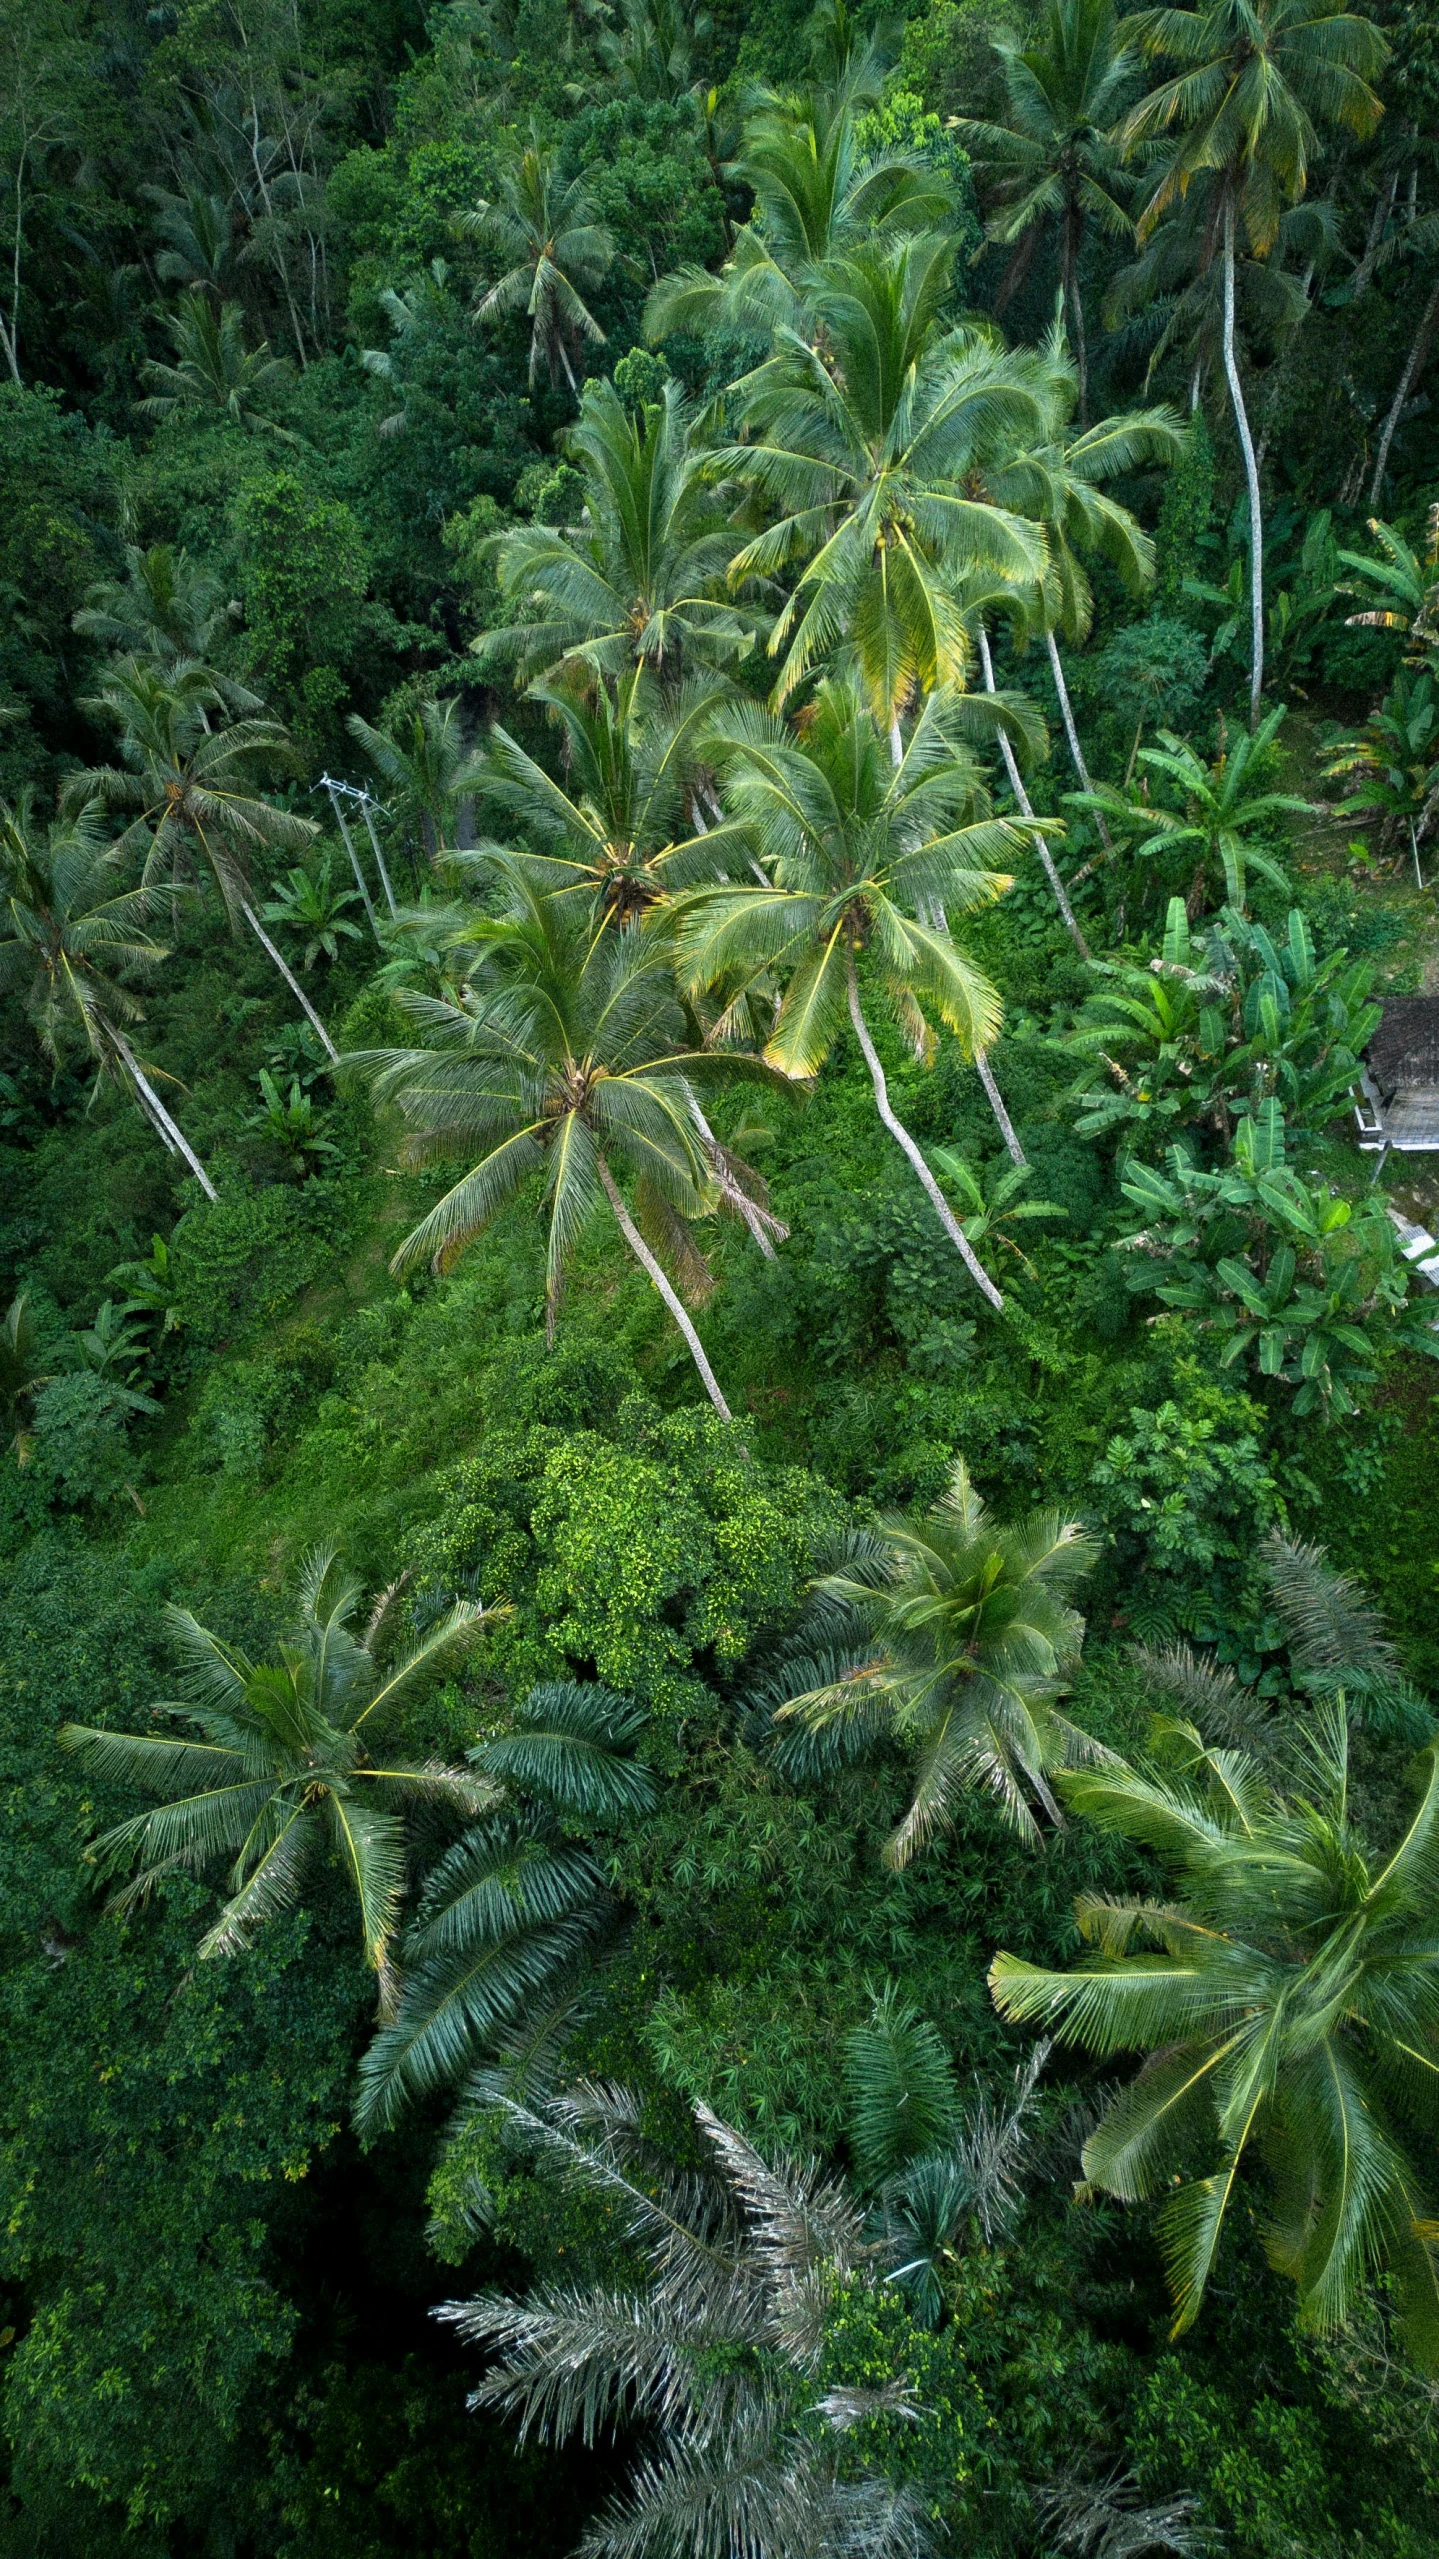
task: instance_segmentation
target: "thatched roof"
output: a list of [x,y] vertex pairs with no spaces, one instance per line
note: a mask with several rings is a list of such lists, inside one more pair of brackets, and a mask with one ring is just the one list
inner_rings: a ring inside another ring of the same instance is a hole
[[1381,1020],[1365,1052],[1373,1083],[1385,1104],[1397,1093],[1417,1087],[1439,1088],[1439,999],[1428,997],[1401,997],[1384,1001]]

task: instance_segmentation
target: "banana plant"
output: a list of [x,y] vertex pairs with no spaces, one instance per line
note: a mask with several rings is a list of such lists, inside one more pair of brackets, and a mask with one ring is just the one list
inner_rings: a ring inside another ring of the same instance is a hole
[[1147,1223],[1125,1240],[1134,1258],[1130,1287],[1151,1292],[1220,1337],[1220,1365],[1243,1362],[1294,1392],[1294,1414],[1347,1415],[1356,1409],[1354,1387],[1372,1382],[1381,1346],[1388,1342],[1439,1357],[1439,1346],[1426,1311],[1410,1301],[1411,1274],[1382,1200],[1372,1193],[1355,1204],[1287,1164],[1284,1116],[1273,1099],[1238,1124],[1228,1167],[1205,1173],[1172,1148],[1167,1172],[1133,1163],[1121,1187]]

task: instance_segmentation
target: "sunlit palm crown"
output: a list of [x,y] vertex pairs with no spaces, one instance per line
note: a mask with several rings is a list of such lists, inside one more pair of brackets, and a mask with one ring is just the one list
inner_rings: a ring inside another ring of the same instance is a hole
[[613,676],[640,662],[674,682],[687,664],[724,663],[750,651],[757,625],[754,613],[725,595],[736,539],[713,456],[696,441],[678,385],[666,383],[661,401],[632,416],[607,381],[587,386],[579,420],[566,439],[566,452],[585,481],[585,523],[575,528],[519,527],[499,538],[496,546],[499,583],[517,618],[475,645],[482,660],[515,662],[520,675],[555,671],[565,657],[578,657]]
[[100,1837],[93,1854],[107,1873],[135,1872],[118,1899],[128,1907],[174,1868],[203,1873],[225,1860],[227,1902],[199,1948],[203,1955],[233,1953],[263,1920],[293,1903],[317,1858],[336,1857],[359,1902],[366,1955],[383,1970],[404,1879],[404,1838],[397,1806],[425,1801],[468,1819],[494,1800],[495,1788],[471,1773],[373,1755],[385,1718],[458,1664],[492,1619],[475,1604],[457,1604],[386,1671],[375,1660],[376,1618],[362,1637],[353,1630],[361,1594],[330,1548],[311,1556],[299,1581],[299,1626],[273,1662],[255,1664],[176,1607],[167,1616],[184,1669],[180,1702],[161,1701],[153,1711],[197,1728],[198,1740],[66,1726],[60,1738],[83,1755],[97,1777],[163,1797],[162,1808],[130,1817]]
[[791,972],[766,1056],[789,1075],[813,1075],[846,1017],[849,967],[857,947],[870,947],[900,1023],[916,1048],[928,1045],[924,1006],[930,1005],[971,1049],[992,1038],[999,1012],[998,994],[941,927],[919,920],[935,902],[960,913],[990,904],[1010,883],[994,865],[1015,853],[1021,840],[1010,822],[992,818],[979,772],[950,734],[942,703],[930,700],[897,767],[856,686],[826,678],[794,732],[754,706],[717,716],[713,747],[725,775],[725,803],[754,845],[772,884],[694,889],[680,901],[676,932],[680,973],[691,987],[746,985],[777,969]]
[[[1167,1728],[1169,1767],[1079,1769],[1061,1780],[1067,1801],[1099,1825],[1151,1849],[1174,1880],[1173,1900],[1082,1897],[1076,1915],[1094,1956],[1060,1974],[999,1954],[989,1976],[996,2003],[1015,2021],[1038,2020],[1097,2055],[1149,2050],[1139,2077],[1112,2102],[1083,2155],[1092,2184],[1132,2201],[1174,2189],[1160,2219],[1180,2329],[1195,2318],[1251,2144],[1269,2167],[1259,2220],[1271,2261],[1298,2284],[1305,2323],[1332,2330],[1381,2268],[1392,2272],[1413,2343],[1428,2363],[1439,2361],[1439,2274],[1431,2203],[1410,2156],[1414,2142],[1427,2154],[1439,2125],[1439,1753],[1430,1745],[1417,1761],[1421,1801],[1395,1852],[1379,1858],[1350,1820],[1344,1699],[1316,1706],[1294,1797],[1276,1794],[1255,1759],[1208,1745],[1191,1726]],[[1211,2175],[1190,2175],[1218,2145],[1223,2164]]]
[[886,725],[907,702],[942,685],[963,686],[971,663],[971,643],[950,591],[959,574],[980,569],[1023,588],[1043,578],[1047,550],[1039,527],[967,490],[966,481],[1001,452],[1043,434],[1043,410],[1023,357],[1006,352],[987,329],[942,326],[953,256],[953,239],[928,236],[830,261],[811,287],[808,330],[779,329],[774,354],[736,389],[746,441],[725,454],[725,466],[746,479],[779,520],[735,556],[731,576],[771,575],[800,562],[801,575],[771,637],[780,701],[843,639],[852,638],[873,707]]

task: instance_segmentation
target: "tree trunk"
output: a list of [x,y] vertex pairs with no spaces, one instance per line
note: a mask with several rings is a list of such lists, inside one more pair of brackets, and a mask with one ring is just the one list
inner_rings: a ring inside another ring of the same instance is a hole
[[741,1218],[765,1257],[771,1260],[776,1258],[773,1236],[786,1241],[790,1230],[783,1222],[758,1206],[745,1192],[726,1162],[723,1150],[692,1091],[689,1095],[689,1114],[702,1139],[706,1158],[722,1194],[729,1205]]
[[892,763],[897,768],[902,764],[904,751],[898,711],[894,710],[892,714],[889,732],[889,741]]
[[338,1063],[339,1055],[321,1019],[248,901],[241,897],[240,909],[316,1031],[331,1062]]
[[[1032,839],[1070,937],[1079,955],[1087,961],[1090,956],[1086,941],[1074,915],[1066,892],[1043,836],[1036,831]],[[1023,815],[1033,823],[1034,811],[1023,783],[1008,735],[1002,729],[999,734],[1001,751],[1012,790]],[[980,622],[977,635],[986,690],[992,694],[997,690],[986,628]]]
[[[1046,643],[1072,762],[1085,790],[1092,793],[1094,787],[1081,746],[1056,636],[1052,629],[1046,629]],[[1102,811],[1095,809],[1094,814],[1099,833],[1107,851],[1113,852],[1113,844]]]
[[1377,513],[1391,445],[1416,379],[1425,360],[1439,313],[1439,281],[1435,282],[1427,301],[1393,401],[1384,424],[1368,501],[1370,513]]
[[1080,429],[1087,429],[1089,423],[1087,342],[1082,301],[1078,285],[1078,263],[1081,240],[1073,236],[1070,220],[1066,217],[1064,253],[1065,273],[1064,283],[1065,297],[1072,315],[1074,334],[1074,349],[1077,378]]
[[381,944],[375,913],[363,872],[357,856],[339,797],[331,786],[329,793],[333,813],[337,822],[376,945]]
[[716,1380],[693,1323],[658,1260],[648,1248],[630,1216],[603,1155],[597,1153],[598,1173],[623,1237],[661,1297],[684,1338],[699,1375],[717,1413],[727,1423],[734,1419]]
[[1016,1167],[1027,1167],[1027,1159],[1019,1141],[985,1051],[976,1049],[975,1064],[983,1087],[1010,1157]]
[[1232,193],[1226,198],[1223,243],[1223,361],[1237,432],[1242,449],[1249,500],[1250,526],[1251,653],[1250,730],[1258,728],[1264,676],[1263,580],[1263,539],[1262,504],[1258,468],[1235,350],[1235,265],[1234,206]]
[[852,948],[846,952],[848,1009],[855,1035],[871,1076],[877,1111],[883,1125],[907,1157],[948,1235],[978,1288],[996,1311],[1003,1311],[1004,1297],[981,1265],[914,1138],[895,1114],[889,1101],[885,1076],[862,1013]]
[[374,825],[369,798],[365,793],[361,804],[367,830],[390,915],[393,920],[398,913],[392,886]]
[[187,1140],[151,1085],[128,1043],[114,1025],[106,1022],[103,1034],[142,1098],[144,1106],[165,1143],[183,1159],[211,1202],[217,1202],[217,1193],[206,1171]]

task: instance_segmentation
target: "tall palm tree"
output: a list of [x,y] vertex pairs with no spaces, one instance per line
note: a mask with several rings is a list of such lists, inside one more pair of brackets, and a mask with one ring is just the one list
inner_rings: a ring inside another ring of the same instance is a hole
[[679,888],[722,874],[726,859],[744,858],[743,830],[724,819],[708,830],[700,814],[697,774],[716,713],[715,690],[701,682],[685,685],[672,711],[646,669],[633,666],[613,687],[601,682],[534,684],[529,696],[544,707],[559,734],[564,780],[555,780],[501,725],[493,728],[480,789],[487,816],[527,851],[545,884],[594,908],[601,924],[627,924]]
[[[76,631],[100,641],[121,656],[148,660],[167,674],[183,663],[209,664],[216,643],[231,622],[220,581],[182,549],[163,542],[146,549],[125,545],[126,578],[101,581],[89,590],[86,603],[72,618]],[[213,680],[233,694],[232,709],[259,710],[260,700],[229,679],[215,675]]]
[[166,674],[133,657],[114,666],[93,707],[119,726],[122,765],[89,768],[68,779],[61,797],[71,812],[90,806],[135,814],[117,842],[122,855],[143,854],[143,883],[148,889],[167,876],[174,885],[192,873],[197,858],[217,887],[233,926],[247,922],[303,1010],[332,1060],[338,1055],[317,1012],[264,927],[251,896],[248,873],[251,856],[260,848],[302,853],[318,832],[312,822],[277,807],[255,788],[259,773],[294,760],[281,725],[265,717],[243,716],[216,727],[211,714],[224,721],[228,708],[208,669],[181,662]]
[[971,158],[980,195],[989,199],[988,236],[1013,251],[995,302],[999,310],[1027,273],[1042,239],[1053,229],[1057,239],[1061,288],[1076,351],[1080,425],[1088,425],[1087,335],[1078,273],[1087,235],[1092,224],[1114,239],[1132,239],[1133,225],[1123,199],[1130,190],[1112,131],[1134,88],[1135,59],[1117,20],[1114,0],[1048,0],[1040,27],[1029,44],[995,38],[1007,94],[1008,122],[1000,124],[959,118],[956,134]]
[[125,1029],[139,1018],[142,1008],[128,980],[153,975],[168,954],[146,931],[150,902],[146,891],[123,887],[123,853],[107,841],[94,813],[85,811],[69,822],[46,830],[37,822],[32,799],[26,794],[13,808],[0,803],[0,990],[18,998],[45,1055],[58,1067],[75,1041],[95,1059],[101,1074],[115,1076],[129,1087],[169,1151],[179,1155],[211,1201],[217,1197],[213,1184],[134,1052]]
[[428,1258],[444,1267],[532,1177],[540,1177],[548,1210],[547,1327],[554,1330],[566,1265],[580,1233],[603,1201],[684,1338],[707,1393],[723,1419],[732,1418],[690,1317],[621,1194],[614,1166],[631,1170],[640,1185],[640,1212],[686,1266],[693,1254],[685,1223],[712,1210],[718,1196],[690,1107],[694,1079],[760,1070],[756,1060],[685,1048],[685,1026],[663,948],[632,926],[595,935],[562,898],[541,891],[520,863],[495,859],[504,890],[504,912],[476,918],[465,931],[476,958],[468,985],[454,1000],[400,990],[395,998],[430,1044],[404,1051],[354,1052],[353,1062],[409,1123],[408,1153],[417,1161],[480,1148],[478,1158],[400,1246],[392,1267],[402,1270]]
[[405,1880],[404,1806],[426,1806],[469,1820],[495,1800],[495,1787],[476,1773],[371,1752],[386,1721],[459,1666],[500,1612],[459,1602],[386,1668],[375,1657],[386,1604],[382,1601],[359,1636],[354,1630],[362,1593],[330,1547],[310,1555],[298,1579],[299,1622],[273,1662],[254,1663],[177,1606],[166,1613],[181,1664],[181,1699],[159,1701],[151,1712],[193,1726],[198,1739],[64,1726],[60,1741],[81,1754],[94,1778],[161,1797],[160,1808],[132,1816],[100,1835],[90,1853],[103,1873],[128,1876],[116,1904],[131,1909],[170,1871],[205,1873],[227,1860],[224,1907],[200,1943],[201,1957],[242,1951],[262,1922],[297,1902],[305,1879],[322,1858],[336,1859],[358,1901],[365,1959],[380,1976],[383,2009],[392,1990],[389,1953]]
[[217,416],[252,433],[264,432],[293,444],[300,440],[269,415],[270,406],[293,376],[288,359],[272,356],[267,342],[252,350],[245,347],[243,317],[239,306],[225,301],[217,310],[203,290],[186,294],[178,310],[167,322],[175,353],[174,363],[147,362],[142,371],[152,391],[139,405],[143,414],[161,421],[186,412]]
[[909,2405],[901,2375],[816,2396],[826,2318],[837,2286],[873,2287],[877,2253],[859,2205],[840,2183],[782,2156],[769,2161],[703,2104],[696,2104],[697,2161],[680,2172],[644,2138],[641,2099],[624,2088],[587,2086],[525,2106],[497,2082],[492,2095],[502,2130],[619,2223],[638,2274],[613,2284],[546,2284],[522,2301],[493,2293],[444,2305],[441,2315],[490,2357],[471,2404],[506,2411],[547,2441],[578,2437],[588,2448],[612,2429],[644,2423],[654,2442],[624,2494],[603,2511],[584,2539],[590,2559],[637,2559],[645,2552],[700,2559],[743,2550],[747,2559],[786,2559],[826,2549],[857,2559],[923,2559],[931,2544],[921,2508],[906,2488],[869,2472],[850,2432],[865,2418]]
[[876,60],[872,48],[854,59],[839,78],[784,95],[762,91],[745,120],[742,145],[732,174],[754,194],[754,214],[738,232],[720,275],[692,266],[661,280],[651,291],[644,324],[652,343],[676,332],[735,328],[767,338],[774,325],[802,326],[806,285],[818,266],[876,241],[941,229],[954,213],[954,192],[949,180],[920,154],[892,147],[865,150],[857,135],[857,114],[875,103],[882,80],[870,76]]
[[1303,195],[1318,121],[1336,123],[1361,138],[1373,130],[1383,110],[1372,84],[1388,59],[1388,44],[1372,21],[1334,9],[1330,0],[1205,0],[1200,8],[1152,7],[1128,21],[1128,31],[1141,54],[1179,66],[1133,107],[1122,130],[1128,148],[1177,135],[1138,221],[1142,239],[1198,179],[1212,201],[1211,242],[1217,232],[1223,279],[1222,359],[1245,470],[1250,516],[1251,652],[1250,720],[1258,727],[1264,678],[1263,527],[1259,468],[1235,350],[1235,278],[1238,234],[1242,226],[1254,255],[1267,257],[1278,236],[1283,207]]
[[863,1007],[856,959],[869,949],[890,1011],[919,1056],[934,1044],[926,1005],[955,1032],[969,1055],[988,1049],[998,1028],[1001,1004],[994,988],[941,926],[922,920],[935,905],[962,912],[989,904],[1010,884],[991,864],[1016,848],[1016,829],[991,815],[977,771],[953,740],[942,703],[931,697],[897,766],[856,684],[831,678],[823,680],[798,735],[751,706],[718,718],[714,734],[726,779],[726,799],[769,870],[766,884],[701,886],[678,900],[675,947],[682,980],[693,992],[722,983],[730,992],[785,968],[791,974],[764,1057],[788,1077],[813,1077],[847,1018],[869,1069],[880,1121],[906,1156],[975,1283],[996,1310],[1004,1300],[978,1260],[915,1139],[894,1111]]
[[579,398],[576,364],[582,365],[584,345],[605,343],[605,334],[583,298],[602,282],[615,254],[611,234],[597,219],[584,178],[561,180],[555,155],[533,131],[528,143],[512,151],[501,171],[499,201],[483,203],[458,219],[458,227],[499,256],[504,270],[476,304],[475,319],[492,323],[522,309],[531,322],[528,377],[532,388],[543,370],[553,385],[563,376],[573,397]]
[[774,694],[780,704],[843,638],[851,642],[871,706],[899,756],[901,713],[937,688],[964,689],[972,661],[971,640],[953,599],[956,582],[975,570],[1032,589],[1046,568],[1044,535],[1036,526],[967,490],[966,481],[998,450],[1043,432],[1043,412],[1022,359],[996,348],[991,331],[942,325],[955,246],[952,239],[925,237],[831,261],[813,280],[807,298],[808,334],[782,327],[772,356],[740,385],[736,395],[748,440],[730,449],[724,462],[778,512],[778,522],[741,549],[730,566],[733,581],[802,563],[793,593],[770,636],[770,653],[781,658]]
[[857,1532],[846,1540],[840,1567],[814,1584],[815,1608],[765,1687],[765,1701],[780,1718],[797,1718],[824,1750],[826,1736],[851,1749],[890,1734],[919,1753],[912,1802],[884,1850],[886,1864],[899,1868],[950,1823],[959,1793],[986,1788],[1022,1837],[1038,1838],[1032,1801],[1054,1822],[1061,1818],[1050,1777],[1099,1751],[1056,1705],[1078,1666],[1085,1624],[1069,1602],[1076,1583],[1093,1567],[1099,1548],[1078,1522],[1045,1510],[1005,1528],[991,1517],[960,1458],[944,1497],[924,1515],[893,1519],[878,1532]]
[[[1167,1765],[1076,1769],[1058,1781],[1069,1805],[1102,1828],[1152,1852],[1173,1881],[1163,1898],[1084,1895],[1076,1908],[1092,1956],[1061,1973],[998,1954],[989,1981],[999,2011],[1015,2023],[1033,2022],[1099,2056],[1146,2052],[1138,2077],[1109,2102],[1082,2155],[1089,2185],[1128,2201],[1164,2196],[1158,2222],[1180,2333],[1197,2318],[1229,2214],[1262,2157],[1267,2173],[1256,2217],[1270,2261],[1297,2285],[1301,2322],[1323,2333],[1338,2327],[1376,2274],[1391,2275],[1414,2352],[1432,2369],[1439,2364],[1439,2250],[1418,2159],[1432,2155],[1439,2081],[1439,1989],[1432,1950],[1439,1913],[1439,1752],[1431,1742],[1419,1756],[1420,1801],[1402,1839],[1379,1855],[1354,1826],[1348,1798],[1347,1735],[1342,1695],[1316,1704],[1301,1739],[1297,1795],[1279,1794],[1247,1752],[1211,1745],[1192,1724],[1167,1727]],[[1195,2176],[1194,2166],[1218,2151],[1218,2168]]]
[[578,420],[565,439],[565,453],[584,481],[583,520],[576,528],[514,527],[496,542],[497,574],[511,619],[472,645],[484,664],[514,662],[520,680],[541,672],[551,676],[566,658],[577,657],[611,678],[644,663],[668,686],[677,686],[687,668],[721,667],[747,655],[755,643],[756,615],[724,592],[735,547],[731,504],[715,481],[714,458],[699,441],[678,384],[666,383],[660,400],[631,413],[608,380],[586,386]]

